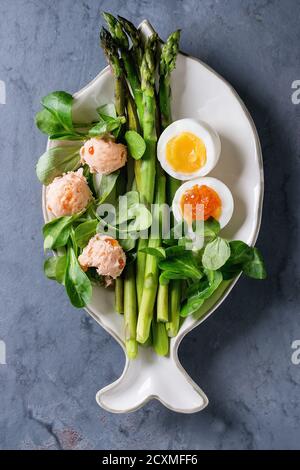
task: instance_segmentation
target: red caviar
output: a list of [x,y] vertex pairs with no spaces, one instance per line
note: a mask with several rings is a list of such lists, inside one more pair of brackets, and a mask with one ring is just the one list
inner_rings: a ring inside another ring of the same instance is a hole
[[94,154],[94,146],[90,146],[88,150],[89,154],[92,155]]
[[192,215],[192,220],[196,220],[197,216],[197,205],[203,204],[203,220],[207,220],[210,216],[218,219],[220,215],[222,205],[221,200],[219,196],[216,191],[209,187],[205,185],[195,185],[185,192],[181,199],[181,209],[184,214],[184,205],[191,205]]
[[119,246],[119,244],[117,240],[110,238],[106,238],[105,241],[107,242],[112,246]]

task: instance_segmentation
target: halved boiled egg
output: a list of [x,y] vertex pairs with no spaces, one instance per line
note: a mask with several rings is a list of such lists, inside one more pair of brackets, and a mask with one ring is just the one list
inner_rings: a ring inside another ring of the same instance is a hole
[[234,201],[230,190],[224,183],[217,179],[212,177],[204,177],[188,181],[181,185],[175,194],[172,205],[173,213],[177,222],[185,220],[190,224],[196,220],[207,220],[210,216],[219,221],[221,228],[225,227],[228,223],[232,216],[234,207]]
[[207,175],[214,167],[218,161],[221,149],[220,139],[217,133],[206,123],[186,118],[174,122],[167,127],[160,136],[157,147],[157,155],[162,167],[168,174],[177,179],[182,180],[187,180]]

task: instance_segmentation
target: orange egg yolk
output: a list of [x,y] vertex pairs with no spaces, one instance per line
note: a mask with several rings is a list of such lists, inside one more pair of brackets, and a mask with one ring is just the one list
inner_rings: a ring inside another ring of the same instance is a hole
[[206,164],[206,148],[202,139],[189,132],[181,132],[181,133],[169,140],[166,146],[166,159],[169,165],[174,171],[189,174],[197,171]]
[[[191,207],[192,220],[197,220],[201,219],[206,220],[210,217],[219,218],[221,214],[222,205],[221,200],[219,196],[216,191],[209,187],[205,185],[194,185],[191,189],[187,190],[183,195],[181,201],[181,208],[183,215],[187,210],[188,214]],[[201,204],[203,207],[203,216],[201,217],[202,213],[202,209],[197,211],[197,205]],[[190,205],[190,208],[185,208],[185,205]]]

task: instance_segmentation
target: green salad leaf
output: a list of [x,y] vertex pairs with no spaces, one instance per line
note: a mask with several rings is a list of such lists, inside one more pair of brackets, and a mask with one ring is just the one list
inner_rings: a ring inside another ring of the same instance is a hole
[[49,136],[50,140],[64,141],[80,141],[82,146],[85,136],[85,135],[80,133],[72,134],[71,134],[67,132],[58,132],[54,134],[53,133],[50,137]]
[[[41,102],[43,109],[35,115],[35,122],[40,131],[48,135],[51,140],[83,140],[89,137],[100,137],[106,134],[113,133],[116,138],[121,127],[126,121],[125,116],[117,116],[114,104],[109,104],[102,106],[97,110],[99,115],[99,122],[95,123],[83,124],[74,125],[72,118],[72,109],[74,98],[70,94],[63,91],[55,91],[44,97]],[[85,131],[80,132],[75,128],[80,128]]]
[[[192,252],[189,251],[188,250],[178,256],[175,256],[159,261],[159,267],[162,271],[166,271],[169,273],[164,275],[162,279],[166,279],[167,276],[171,279],[178,279],[177,275],[181,275],[181,279],[191,279],[196,280],[201,278],[203,274]],[[172,276],[176,273],[176,277]]]
[[159,277],[159,283],[162,285],[167,285],[172,280],[184,280],[189,278],[187,277],[186,277],[180,272],[175,272],[171,270],[165,270],[167,271],[162,271],[162,272]]
[[44,263],[44,272],[47,278],[50,279],[55,280],[59,283],[63,284],[64,283],[64,279],[66,267],[67,256],[65,255],[61,255],[59,256],[53,256],[46,259]]
[[171,246],[166,248],[165,251],[166,257],[169,258],[175,256],[180,256],[180,255],[185,253],[186,251],[185,247],[180,245],[176,245],[178,246]]
[[95,184],[97,180],[96,181],[96,176],[93,178],[94,188],[97,195],[97,204],[102,204],[108,197],[111,193],[115,186],[118,178],[120,174],[119,170],[116,171],[107,175],[102,175],[101,178],[100,183],[97,185]]
[[166,252],[164,248],[162,247],[156,247],[158,248],[152,247],[146,247],[139,250],[139,251],[156,257],[160,259],[165,259],[166,257]]
[[36,114],[35,122],[40,131],[49,135],[50,139],[69,140],[80,140],[85,136],[75,130],[72,119],[72,107],[74,99],[70,94],[63,91],[56,91],[49,94],[42,99],[41,103],[44,109]]
[[54,249],[65,246],[67,243],[70,235],[72,224],[76,218],[80,215],[76,214],[76,215],[60,217],[52,220],[44,225],[43,229],[44,243],[44,251]]
[[249,277],[257,279],[266,279],[266,271],[263,259],[258,249],[248,246],[245,242],[241,241],[231,241],[230,244],[231,254],[228,260],[221,268],[224,280],[229,280],[233,278],[238,275],[241,271]]
[[224,280],[230,280],[237,276],[237,275],[241,273],[242,269],[242,266],[238,265],[231,264],[228,262],[226,262],[220,269],[221,272]]
[[52,114],[65,130],[71,131],[73,130],[72,113],[73,96],[63,91],[57,91],[49,94],[43,98],[41,102],[44,108]]
[[231,253],[229,258],[226,262],[221,268],[222,275],[224,280],[228,280],[232,279],[238,275],[243,269],[243,264],[248,262],[252,260],[253,256],[253,248],[248,246],[247,244],[242,241],[229,241],[230,249]]
[[[119,243],[123,249],[124,251],[129,252],[135,248],[136,242],[136,237],[131,237],[130,233],[129,233],[127,238],[125,239],[120,238],[118,239]],[[128,265],[128,257],[127,260],[126,265]]]
[[267,276],[266,270],[262,256],[260,252],[257,248],[253,248],[253,258],[249,261],[243,264],[243,272],[249,277],[256,279],[265,279]]
[[109,104],[105,104],[97,108],[97,111],[100,117],[105,120],[107,118],[116,118],[117,116],[116,109],[114,103],[107,103]]
[[140,232],[148,229],[151,225],[152,221],[152,217],[151,213],[144,204],[139,203],[128,210],[128,218],[129,222],[127,228],[128,232]]
[[146,247],[139,250],[141,252],[145,252],[143,253],[149,254],[156,257],[160,259],[164,259],[169,258],[180,255],[186,252],[184,246],[177,245],[175,246],[171,246],[166,248],[162,247]]
[[100,137],[106,134],[117,132],[117,135],[122,125],[126,122],[126,119],[124,116],[122,116],[114,118],[110,117],[106,117],[104,120],[101,116],[99,122],[95,125],[89,130],[89,136],[92,137]]
[[96,233],[97,226],[98,224],[98,220],[96,219],[92,219],[84,222],[80,224],[75,228],[74,232],[74,236],[78,247],[83,248],[87,245],[91,237],[92,238]]
[[89,136],[94,137],[100,137],[106,134],[113,133],[115,137],[117,137],[122,126],[126,121],[125,116],[117,116],[115,105],[112,103],[108,103],[96,109],[99,115],[99,122],[95,125],[89,130]]
[[253,259],[253,248],[247,245],[245,242],[236,240],[235,241],[231,241],[229,242],[231,254],[230,252],[230,258],[228,259],[228,263],[232,265],[244,264]]
[[90,280],[88,276],[84,273],[79,264],[78,260],[73,249],[70,245],[68,248],[67,255],[66,267],[64,283],[65,285],[66,291],[73,306],[78,308],[82,308],[86,306],[90,300],[92,295],[92,285]]
[[218,235],[218,234],[220,231],[220,225],[218,221],[215,218],[211,217],[205,221],[204,222],[204,236],[207,237],[213,238]]
[[125,133],[125,138],[129,152],[130,155],[136,160],[137,160],[141,159],[145,152],[146,148],[146,144],[143,138],[140,134],[133,130],[130,130]]
[[165,238],[163,240],[163,244],[169,246],[174,246],[178,245],[180,239],[182,238],[185,231],[185,223],[184,221],[178,223],[174,225],[169,232],[165,234]]
[[197,283],[187,290],[186,294],[187,298],[183,304],[181,308],[180,314],[183,318],[195,312],[199,309],[206,299],[210,297],[220,285],[223,279],[221,271],[216,271],[206,270],[205,272],[206,276]]
[[222,239],[221,237],[217,237],[212,241],[208,243],[205,247],[202,258],[202,262],[204,267],[211,270],[216,270],[223,266],[226,262],[230,256],[230,246],[227,240]]
[[75,145],[69,146],[55,147],[50,149],[43,154],[39,159],[36,168],[36,172],[37,176],[41,183],[47,185],[51,183],[55,177],[60,176],[64,173],[69,171],[73,171],[80,167],[80,157],[79,150],[80,146],[73,144]]
[[151,212],[147,209],[145,205],[139,202],[139,194],[135,191],[129,191],[119,199],[119,205],[116,211],[107,210],[105,205],[105,217],[101,215],[102,207],[101,203],[98,207],[96,216],[98,220],[97,232],[110,235],[118,239],[123,248],[128,251],[134,248],[136,239],[139,237],[140,232],[148,229],[152,222],[152,217]]
[[[144,204],[140,203],[139,193],[136,191],[129,191],[123,196],[119,199],[119,205],[117,213],[117,225],[119,225],[119,231],[121,232],[125,231],[132,232],[136,232],[145,230],[149,228],[152,222],[152,216],[150,212]],[[127,227],[125,229],[121,226],[126,223]]]
[[52,113],[51,113],[46,109],[42,109],[44,110],[40,111],[36,114],[35,121],[36,125],[41,132],[46,134],[50,136],[55,135],[65,135],[65,130],[61,124]]

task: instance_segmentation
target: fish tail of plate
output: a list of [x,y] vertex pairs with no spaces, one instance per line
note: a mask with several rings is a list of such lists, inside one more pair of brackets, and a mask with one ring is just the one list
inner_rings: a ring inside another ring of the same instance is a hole
[[99,391],[96,396],[96,401],[100,406],[108,411],[116,413],[125,413],[137,410],[150,400],[155,399],[159,401],[168,408],[174,411],[184,413],[194,413],[202,410],[207,406],[208,400],[205,394],[189,376],[178,361],[177,355],[166,357],[157,356],[151,349],[140,347],[138,359],[127,361],[122,376],[116,381]]

